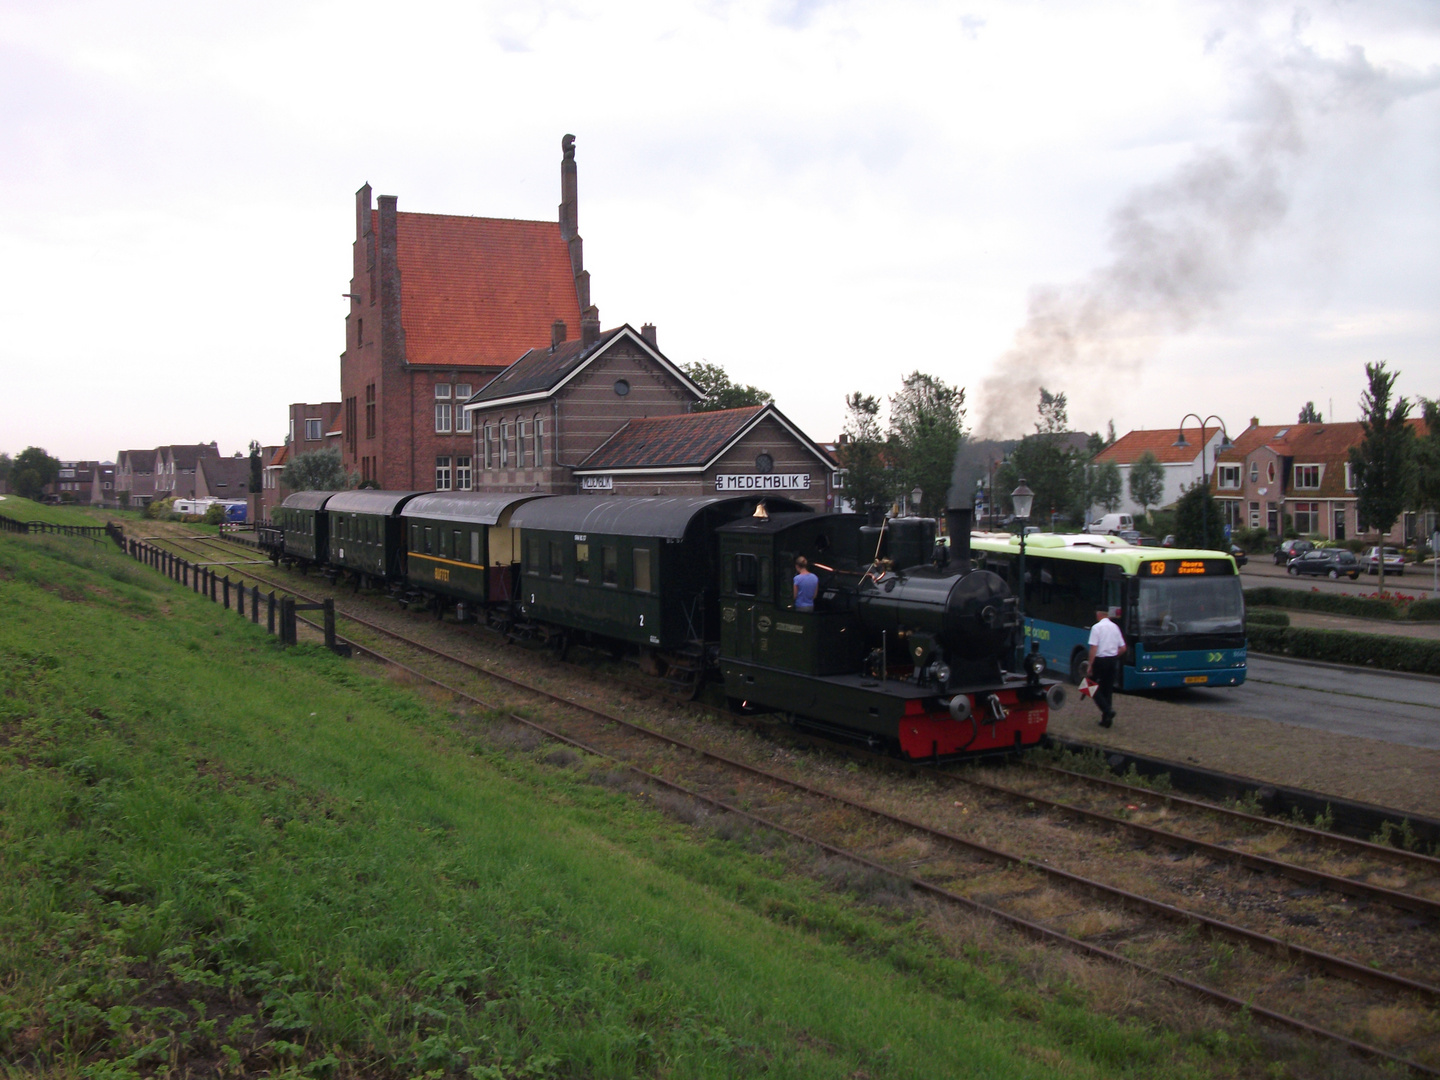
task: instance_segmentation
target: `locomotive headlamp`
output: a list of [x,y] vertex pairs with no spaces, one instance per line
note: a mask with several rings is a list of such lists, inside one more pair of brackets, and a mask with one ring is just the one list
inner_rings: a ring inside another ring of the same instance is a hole
[[934,664],[931,668],[931,673],[934,679],[939,685],[943,686],[949,682],[952,672],[950,666],[946,663],[942,661]]
[[1037,652],[1033,652],[1026,655],[1024,665],[1027,675],[1033,680],[1038,680],[1045,670],[1047,661]]

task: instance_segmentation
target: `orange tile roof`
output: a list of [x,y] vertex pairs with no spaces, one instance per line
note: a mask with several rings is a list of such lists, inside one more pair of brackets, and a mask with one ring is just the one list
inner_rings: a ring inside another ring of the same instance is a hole
[[[538,341],[549,341],[552,321],[563,318],[571,336],[578,336],[581,315],[569,253],[557,221],[537,221],[399,212],[397,216],[397,256],[402,288],[402,322],[406,336],[406,357],[411,364],[508,366]],[[378,212],[373,212],[373,228],[378,232]]]
[[[1195,461],[1199,456],[1203,433],[1199,427],[1187,427],[1182,430],[1189,445],[1185,447],[1174,447],[1177,436],[1177,430],[1169,428],[1131,431],[1096,456],[1096,461],[1112,461],[1122,465],[1133,464],[1148,449],[1160,463],[1186,463]],[[1206,428],[1204,437],[1208,438],[1218,433],[1212,428]]]

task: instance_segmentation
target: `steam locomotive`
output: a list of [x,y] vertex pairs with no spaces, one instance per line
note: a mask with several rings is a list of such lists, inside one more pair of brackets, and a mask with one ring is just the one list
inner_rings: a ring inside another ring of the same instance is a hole
[[[1035,652],[1021,657],[1021,619],[1015,598],[1001,576],[970,566],[970,511],[947,511],[950,546],[937,543],[934,519],[896,518],[872,522],[856,514],[818,513],[784,498],[708,496],[607,497],[465,492],[371,492],[296,492],[260,537],[273,559],[387,588],[404,604],[423,603],[465,621],[482,617],[512,638],[544,639],[561,652],[578,641],[632,656],[646,671],[694,691],[707,679],[718,680],[732,709],[784,712],[801,723],[918,759],[1021,749],[1038,744],[1063,693]],[[813,612],[794,610],[791,584],[796,557],[804,555],[821,582]]]

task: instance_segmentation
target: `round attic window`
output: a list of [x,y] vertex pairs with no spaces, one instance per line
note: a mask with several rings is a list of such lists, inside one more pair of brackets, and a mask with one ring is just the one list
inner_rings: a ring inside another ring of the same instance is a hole
[[619,396],[623,397],[629,394],[631,387],[628,381],[624,379],[619,379],[614,384],[614,392]]
[[767,474],[772,472],[774,467],[774,462],[772,457],[767,453],[762,453],[755,459],[755,464],[757,472],[763,474]]

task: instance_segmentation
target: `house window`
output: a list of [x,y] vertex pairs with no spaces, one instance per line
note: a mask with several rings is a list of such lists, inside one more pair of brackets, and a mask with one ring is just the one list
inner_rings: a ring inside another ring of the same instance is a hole
[[458,433],[470,433],[473,429],[473,417],[471,413],[463,408],[457,403],[456,407],[455,422],[455,431]]
[[1319,532],[1321,528],[1320,511],[1320,502],[1295,502],[1292,511],[1295,530],[1302,535]]
[[1249,508],[1250,528],[1255,529],[1260,528],[1260,505],[1258,501],[1253,501],[1249,503]]
[[1249,479],[1252,484],[1258,483],[1259,475],[1259,468],[1258,461],[1251,461],[1249,471]]
[[1316,490],[1320,489],[1321,466],[1317,464],[1299,465],[1294,467],[1294,489]]
[[470,491],[472,486],[471,469],[472,458],[467,456],[460,456],[455,458],[455,490]]
[[848,470],[840,469],[831,473],[832,483],[833,490],[844,490],[846,479],[848,475]]
[[441,384],[436,384],[434,388],[434,395],[436,400],[450,400],[452,395],[451,390],[451,385],[446,382]]
[[1354,466],[1351,462],[1347,461],[1344,466],[1345,472],[1345,488],[1348,492],[1356,490]]
[[1242,504],[1238,499],[1224,499],[1218,501],[1222,512],[1224,523],[1233,530],[1243,527]]
[[575,578],[576,582],[589,582],[589,545],[585,542],[577,542],[575,546],[575,557],[576,561]]
[[436,457],[435,490],[440,491],[450,490],[451,484],[451,458],[447,456]]
[[537,467],[544,465],[544,419],[537,416],[534,421],[534,462]]
[[468,400],[472,393],[472,389],[471,384],[461,383],[454,386],[454,394],[457,402]]
[[1266,474],[1267,472],[1267,483],[1275,483],[1276,473],[1275,463],[1272,459],[1267,465]]
[[449,433],[451,429],[451,414],[452,406],[448,403],[436,403],[435,408],[435,432],[440,433]]
[[483,466],[487,471],[493,467],[492,456],[492,426],[489,424],[484,424],[482,433],[483,455]]
[[320,441],[323,437],[323,427],[322,420],[318,418],[307,418],[305,421],[305,437],[307,441]]
[[1241,467],[1237,465],[1221,465],[1218,471],[1218,486],[1222,489],[1239,489],[1241,481]]
[[375,439],[376,423],[376,388],[375,383],[367,384],[365,397],[366,405],[366,439]]

